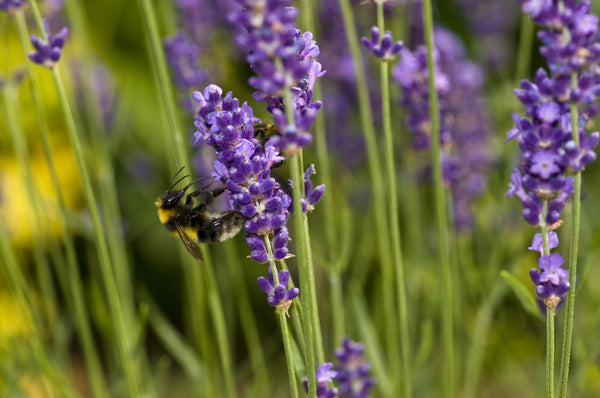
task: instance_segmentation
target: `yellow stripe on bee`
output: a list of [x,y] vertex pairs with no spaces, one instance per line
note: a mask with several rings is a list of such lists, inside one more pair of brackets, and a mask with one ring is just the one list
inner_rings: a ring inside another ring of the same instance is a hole
[[198,242],[197,231],[195,228],[191,227],[186,227],[184,230],[184,231],[188,236],[191,239],[196,242]]
[[175,209],[165,209],[159,208],[158,211],[158,215],[161,222],[161,223],[165,224],[170,220],[175,217],[177,213]]

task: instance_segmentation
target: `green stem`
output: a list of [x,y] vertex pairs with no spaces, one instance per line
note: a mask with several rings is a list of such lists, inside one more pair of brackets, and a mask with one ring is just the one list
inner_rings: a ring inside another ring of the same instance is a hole
[[546,307],[546,377],[546,398],[554,398],[554,346],[555,342],[554,323],[555,314],[554,310],[549,307]]
[[[172,170],[189,165],[189,158],[187,146],[187,142],[177,120],[177,107],[169,76],[159,30],[154,9],[150,0],[138,0],[141,9],[145,25],[149,51],[152,61],[155,85],[160,89],[159,99],[167,121],[165,141],[170,154],[169,160]],[[205,344],[211,340],[205,338],[206,328],[202,320],[202,316],[195,313],[197,306],[201,305],[202,295],[207,293],[203,291],[202,279],[196,263],[192,263],[187,253],[181,249],[182,257],[188,263],[183,267],[184,277],[188,286],[187,291],[188,310],[190,311],[189,318],[191,319],[194,338],[199,348],[205,353],[206,357],[210,356],[210,348]],[[207,256],[204,257],[204,266],[208,269],[213,268]],[[209,305],[209,310],[222,313],[222,309],[216,308],[214,298],[213,305]],[[209,369],[213,371],[215,367],[210,366],[211,361],[206,361]],[[207,252],[205,245],[201,244],[202,252]],[[219,317],[219,314],[212,314],[213,317]],[[232,371],[228,367],[226,371]]]
[[[325,120],[323,112],[318,112],[315,124],[315,136],[317,157],[319,166],[319,173],[321,180],[329,191],[322,197],[322,224],[325,231],[326,245],[331,256],[335,256],[338,252],[336,224],[334,220],[335,210],[333,191],[331,181],[330,155],[327,146]],[[336,311],[333,320],[333,337],[336,345],[340,342],[343,334],[344,326],[344,310],[343,305],[335,305]],[[313,5],[313,0],[306,0],[303,4],[303,14],[306,27],[308,31],[315,33]],[[321,84],[320,79],[317,79],[313,88],[314,98],[321,98]],[[337,273],[331,270],[331,265],[335,262],[335,258],[328,258],[329,266],[329,272]],[[318,362],[324,362],[324,358],[320,358]],[[335,301],[335,296],[331,298]],[[322,349],[317,351],[322,353]]]
[[516,72],[516,80],[517,82],[524,78],[530,65],[533,42],[534,34],[534,23],[531,19],[529,14],[523,13],[521,25],[521,29],[519,41],[518,54]]
[[394,353],[391,355],[393,363],[397,363],[396,358],[397,349],[393,351],[393,347],[397,347],[397,326],[395,312],[393,308],[394,298],[390,284],[393,279],[393,264],[387,214],[386,193],[375,130],[370,104],[369,95],[366,79],[367,74],[364,69],[359,46],[359,39],[355,27],[355,22],[349,0],[339,0],[348,45],[353,61],[360,112],[361,124],[366,146],[369,171],[374,203],[372,207],[375,213],[375,223],[381,267],[381,283],[383,288],[382,301],[382,306],[386,315],[386,340],[388,349]]
[[128,391],[133,396],[138,395],[138,388],[131,351],[131,345],[125,324],[119,293],[111,264],[106,238],[100,218],[98,206],[92,188],[91,181],[84,158],[82,147],[60,75],[57,66],[52,71],[52,75],[65,118],[68,133],[75,155],[85,196],[93,226],[100,262],[101,273],[105,286],[108,303],[114,323],[118,352],[126,375]]
[[289,379],[290,381],[290,386],[293,398],[298,398],[299,396],[294,368],[291,346],[290,334],[285,313],[282,311],[277,311],[278,320],[281,328],[283,342]]
[[236,396],[234,387],[233,370],[231,362],[231,353],[225,319],[213,269],[210,265],[211,264],[209,252],[204,245],[202,251],[204,261],[201,266],[203,267],[206,285],[206,291],[208,298],[208,303],[213,321],[222,368],[225,384],[225,393],[228,398],[232,398]]
[[[47,246],[48,241],[43,222],[45,218],[41,208],[42,204],[34,183],[35,182],[25,136],[19,116],[20,112],[18,91],[12,83],[8,83],[2,91],[3,106],[9,138],[14,150],[21,174],[20,178],[24,186],[27,196],[26,200],[33,210],[25,222],[29,223],[36,276],[43,299],[43,303],[45,318],[46,329],[52,325],[56,316],[57,299],[51,276],[49,263],[43,248]],[[9,56],[5,54],[5,62],[9,64]],[[18,12],[22,17],[22,11]]]
[[[580,225],[581,201],[581,190],[582,180],[581,171],[577,171],[574,176],[574,185],[571,238],[571,243],[569,257],[569,280],[571,287],[567,295],[563,346],[560,367],[560,397],[565,398],[567,394],[567,390],[573,329],[576,286],[578,258],[579,235]],[[579,130],[578,121],[579,117],[576,103],[571,103],[570,107],[571,115],[571,120],[572,138],[579,147]],[[571,86],[576,88],[577,82],[577,74],[571,75]]]
[[[381,59],[380,66],[381,92],[382,115],[384,135],[385,161],[388,190],[388,206],[390,218],[391,245],[393,253],[394,270],[396,275],[398,318],[400,329],[400,338],[403,387],[403,396],[408,398],[412,397],[411,379],[412,375],[409,363],[410,353],[409,349],[408,320],[406,300],[406,292],[399,222],[398,202],[394,155],[394,144],[392,134],[389,81],[389,62]],[[382,35],[385,30],[384,26],[383,3],[378,1],[377,6],[378,26]],[[389,278],[389,286],[384,288],[389,290],[392,297],[394,292],[393,278]],[[392,353],[397,353],[397,338],[393,339]],[[387,321],[393,320],[395,317],[388,317]],[[398,355],[391,354],[392,359]],[[389,327],[395,332],[395,328]],[[396,359],[391,363],[397,363]]]
[[174,96],[169,76],[163,48],[154,10],[150,0],[139,0],[140,5],[144,19],[147,40],[154,70],[155,83],[159,87],[161,104],[165,112],[169,133],[165,135],[166,140],[172,156],[169,158],[172,162],[173,169],[189,164],[189,156],[186,147],[186,140],[177,121],[177,114]]
[[[94,235],[98,252],[100,268],[113,323],[118,354],[125,373],[128,391],[130,396],[138,396],[138,388],[133,360],[131,356],[131,345],[125,324],[119,294],[111,264],[107,242],[101,221],[95,195],[93,191],[91,181],[84,158],[83,150],[75,122],[57,66],[51,71],[56,91],[63,111],[68,134],[76,160],[82,184],[84,195],[89,208],[89,212],[93,227]],[[29,0],[29,5],[41,34],[46,41],[47,39],[46,31],[44,31],[40,13],[34,0]]]
[[261,346],[261,343],[256,322],[256,315],[252,309],[250,295],[244,279],[243,269],[240,265],[240,255],[236,245],[232,241],[228,241],[225,247],[226,258],[230,277],[233,281],[239,315],[244,333],[250,359],[252,370],[254,374],[254,385],[257,387],[255,393],[260,396],[269,396],[269,378],[268,371],[264,357],[263,350],[256,348]]
[[[31,82],[32,94],[39,121],[42,142],[51,178],[51,182],[56,196],[60,214],[65,223],[60,223],[61,231],[66,251],[67,277],[68,284],[67,293],[71,297],[69,301],[72,305],[75,324],[83,351],[84,358],[90,377],[92,392],[94,397],[103,397],[107,395],[106,389],[99,357],[93,339],[88,313],[84,304],[83,289],[79,272],[73,239],[67,227],[67,212],[51,148],[49,136],[45,121],[46,117],[41,98],[39,82],[32,63],[27,61],[28,76]],[[24,12],[18,12],[16,16],[18,29],[23,52],[27,55],[28,35]],[[57,273],[61,274],[62,264],[56,264]]]
[[446,200],[442,172],[438,98],[435,83],[435,66],[433,56],[434,47],[433,38],[433,22],[431,0],[423,0],[423,20],[427,49],[427,62],[429,73],[429,112],[431,124],[431,151],[434,176],[434,185],[436,228],[437,233],[439,261],[442,280],[442,305],[440,306],[442,322],[444,365],[444,396],[448,398],[454,396],[455,388],[454,360],[453,311],[452,273],[449,256],[448,237],[448,218],[446,208]]
[[[554,380],[555,348],[555,329],[554,325],[555,309],[547,305],[546,308],[546,372],[545,376],[546,386],[545,385],[546,393],[546,398],[554,398]],[[548,238],[548,229],[544,222],[541,226],[541,230],[543,241],[543,252],[545,256],[550,254]],[[545,221],[548,210],[548,201],[544,199],[542,213]]]
[[[302,158],[302,150],[291,156],[290,165],[292,180],[292,191],[294,211],[294,222],[297,251],[298,266],[300,277],[300,285],[303,308],[304,333],[307,338],[307,374],[310,395],[316,394],[316,382],[315,375],[316,365],[315,361],[324,361],[323,345],[318,312],[313,262],[308,231],[308,222],[306,216],[302,211],[300,199],[304,189]],[[289,87],[285,87],[284,92],[285,112],[288,125],[293,126],[295,122],[292,93]],[[284,71],[280,59],[276,57],[275,62],[279,70]]]
[[[286,360],[286,362],[290,384],[291,393],[293,398],[298,398],[298,391],[292,353],[290,332],[287,324],[286,313],[279,309],[276,311],[282,334],[282,338]],[[275,262],[273,258],[273,251],[269,237],[265,235],[264,237],[264,241],[273,277],[274,286],[279,286],[279,273]],[[316,386],[315,388],[315,395],[316,393]]]
[[316,398],[316,378],[315,380],[316,360],[315,355],[316,351],[315,336],[312,316],[313,312],[313,301],[311,297],[312,290],[311,286],[314,279],[313,270],[309,268],[309,263],[307,257],[307,249],[304,231],[304,224],[300,200],[302,175],[300,171],[299,156],[292,156],[290,160],[290,170],[292,178],[293,188],[292,193],[293,197],[294,211],[293,215],[295,231],[299,275],[300,279],[300,289],[303,312],[303,332],[305,337],[306,347],[306,368],[310,398]]

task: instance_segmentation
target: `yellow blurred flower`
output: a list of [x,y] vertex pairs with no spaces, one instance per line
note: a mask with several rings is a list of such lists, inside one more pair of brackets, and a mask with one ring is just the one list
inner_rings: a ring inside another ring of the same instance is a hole
[[[58,205],[56,192],[54,191],[50,172],[44,154],[40,149],[30,154],[31,166],[37,198],[43,218],[37,222],[33,219],[34,211],[27,192],[25,183],[22,179],[23,174],[16,159],[12,157],[0,158],[0,219],[3,224],[3,229],[15,246],[22,247],[27,247],[38,242],[43,236],[60,234],[60,223],[64,223]],[[81,202],[81,189],[75,160],[70,146],[60,144],[53,147],[53,154],[63,198],[68,209],[75,209]]]

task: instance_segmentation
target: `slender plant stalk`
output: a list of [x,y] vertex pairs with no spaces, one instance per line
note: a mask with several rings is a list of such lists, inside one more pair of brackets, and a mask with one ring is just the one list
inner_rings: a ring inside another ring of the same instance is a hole
[[[325,230],[326,246],[330,255],[328,259],[329,266],[327,271],[333,274],[329,276],[329,282],[331,283],[341,283],[339,273],[331,270],[331,266],[337,259],[330,256],[337,256],[338,250],[338,244],[337,233],[334,220],[335,212],[334,200],[331,179],[330,155],[327,147],[325,119],[323,112],[318,112],[315,124],[315,136],[316,150],[319,168],[319,173],[321,180],[329,190],[322,198],[323,211],[321,212],[322,216],[322,224]],[[344,332],[344,307],[338,300],[342,297],[338,295],[330,294],[330,298],[331,308],[335,308],[333,320],[332,334],[330,336],[336,344],[340,342]],[[302,3],[303,17],[307,30],[316,33],[314,19],[315,14],[312,0],[307,0]],[[314,96],[321,99],[321,82],[317,78],[313,90]],[[319,362],[324,362],[324,358],[318,358]],[[338,278],[337,282],[333,280]]]
[[[171,158],[173,163],[178,167],[189,164],[189,159],[186,142],[181,129],[177,120],[176,106],[162,46],[154,10],[150,0],[139,0],[146,28],[146,35],[154,69],[155,80],[161,92],[160,98],[167,120],[169,134],[166,138],[172,154]],[[211,261],[206,245],[200,244],[204,257],[203,267],[206,281],[209,310],[213,319],[222,369],[225,380],[227,396],[231,397],[235,396],[231,359],[231,355],[221,301],[219,297]],[[191,281],[193,291],[188,291],[190,300],[196,298],[195,293],[202,291],[201,278],[197,275],[198,267],[189,266],[183,268],[191,273],[185,277]],[[196,333],[200,333],[203,325],[195,324],[194,329]],[[194,306],[189,306],[190,310],[194,311]]]
[[[308,232],[308,222],[306,216],[302,211],[300,199],[304,190],[302,150],[290,157],[290,172],[292,180],[293,215],[296,241],[298,266],[300,278],[300,287],[303,309],[303,326],[307,345],[306,366],[310,398],[316,397],[316,381],[315,377],[316,363],[320,358],[324,358],[322,338],[317,304],[314,271],[310,246],[310,238]],[[286,87],[284,91],[285,111],[287,123],[292,125],[294,121],[293,99],[290,87]],[[275,62],[278,70],[283,71],[283,66],[280,59],[276,57]]]
[[[39,121],[42,142],[51,178],[51,182],[55,193],[60,214],[65,222],[60,225],[66,253],[67,275],[66,279],[68,287],[65,289],[70,299],[76,326],[78,333],[90,379],[93,396],[99,398],[107,395],[105,383],[103,377],[99,356],[93,341],[89,317],[87,310],[84,304],[83,289],[72,236],[69,232],[66,224],[67,212],[53,156],[51,149],[45,114],[41,99],[38,79],[31,61],[26,63],[29,78],[31,82],[32,94]],[[20,11],[16,15],[17,24],[23,53],[27,54],[28,37],[27,26],[24,13]],[[61,274],[62,262],[56,265],[57,274]]]
[[291,348],[291,343],[290,334],[285,313],[282,311],[277,311],[278,320],[280,325],[285,353],[286,361],[290,383],[290,387],[293,398],[298,398],[299,396],[294,368],[292,353]]
[[224,315],[213,268],[210,266],[212,262],[210,258],[210,254],[206,245],[202,245],[201,248],[204,260],[202,266],[204,276],[206,293],[208,297],[208,304],[213,321],[225,384],[225,393],[228,398],[232,398],[236,396],[235,392],[234,383],[231,360],[231,352]]
[[[567,295],[567,297],[562,352],[560,367],[560,388],[559,393],[561,398],[567,397],[567,390],[573,329],[576,286],[578,258],[579,239],[581,204],[581,187],[582,183],[581,170],[574,174],[574,185],[573,204],[571,232],[571,243],[569,257],[570,266],[569,269],[569,280],[571,287]],[[579,118],[577,105],[572,102],[570,106],[572,137],[577,146],[579,146],[579,126],[578,122]],[[571,75],[571,87],[577,87],[577,74]]]
[[252,308],[250,297],[244,278],[243,272],[244,268],[240,266],[239,259],[241,258],[236,245],[229,241],[225,248],[226,259],[230,277],[233,281],[235,292],[237,305],[247,347],[251,365],[254,376],[254,385],[257,387],[255,393],[260,396],[269,396],[269,376],[263,352],[260,348],[261,344],[257,325],[255,319],[255,314]]
[[94,90],[90,88],[94,81],[94,61],[92,51],[92,46],[89,41],[84,14],[81,1],[75,0],[66,0],[66,6],[70,22],[77,35],[77,42],[80,46],[83,62],[78,66],[82,77],[82,81],[89,82],[87,89],[83,89],[83,101],[85,108],[85,113],[89,118],[87,125],[89,132],[90,145],[96,149],[93,153],[97,155],[96,170],[98,178],[98,185],[102,187],[98,192],[104,220],[106,225],[108,244],[117,284],[121,298],[126,323],[130,328],[135,326],[135,313],[130,272],[131,268],[128,263],[125,244],[126,240],[124,235],[115,180],[115,173],[110,155],[110,146],[111,142],[109,134],[98,134],[106,127],[101,115],[101,106],[100,101]]
[[[408,318],[405,281],[399,222],[398,200],[394,156],[394,145],[392,133],[390,103],[389,76],[389,61],[381,60],[380,65],[381,94],[383,129],[384,133],[385,161],[388,190],[388,206],[390,218],[391,245],[392,249],[396,282],[398,314],[400,337],[400,354],[402,366],[402,380],[403,396],[408,398],[412,397],[412,390],[411,385],[412,373],[409,364],[410,359],[408,328]],[[384,25],[383,2],[377,2],[377,16],[379,32],[385,32]],[[393,278],[389,278],[392,286],[388,287],[394,293]],[[393,353],[391,357],[397,357]]]
[[100,220],[98,206],[92,189],[90,177],[87,170],[83,156],[83,151],[64,89],[58,68],[54,67],[52,73],[56,88],[64,113],[70,140],[74,151],[86,200],[88,204],[100,261],[100,269],[105,286],[107,299],[114,325],[119,356],[126,375],[128,391],[135,396],[138,392],[138,388],[132,356],[132,347],[125,323],[119,293],[110,260],[107,242],[104,230]]
[[[47,244],[48,239],[43,231],[43,222],[44,218],[39,197],[34,182],[34,176],[31,166],[27,145],[19,117],[20,111],[18,91],[11,82],[3,90],[3,107],[5,112],[7,129],[17,160],[21,174],[20,177],[24,185],[29,203],[33,211],[30,213],[27,221],[29,224],[36,275],[43,300],[46,328],[47,329],[53,324],[56,314],[57,300],[47,257],[43,249]],[[7,55],[4,60],[8,63],[9,59]]]
[[[555,353],[555,329],[554,325],[555,315],[555,309],[548,306],[546,308],[546,361],[545,384],[546,398],[554,398],[554,375]],[[548,228],[544,223],[541,227],[542,238],[543,242],[543,252],[545,256],[550,254],[548,238]],[[545,219],[548,209],[548,201],[544,199],[543,206],[543,214]]]
[[521,29],[519,41],[518,54],[516,70],[516,80],[517,82],[525,76],[530,65],[534,34],[534,24],[528,13],[523,13],[521,25]]
[[553,309],[547,307],[546,310],[546,380],[546,398],[554,398],[554,367],[555,343],[554,322],[555,314]]
[[454,356],[453,313],[454,308],[452,286],[452,273],[449,255],[448,220],[445,193],[442,173],[438,99],[435,83],[435,66],[433,56],[434,45],[433,40],[433,24],[431,0],[423,0],[423,17],[424,31],[427,48],[427,62],[429,73],[429,112],[431,124],[431,149],[434,178],[435,213],[438,244],[439,265],[442,278],[442,305],[440,306],[442,323],[444,366],[444,396],[449,398],[454,396],[455,388]]
[[[291,335],[287,323],[286,314],[280,310],[276,311],[280,326],[284,348],[291,392],[293,398],[298,398],[298,391],[296,379],[295,368],[294,368],[291,344]],[[274,286],[279,286],[279,273],[275,262],[273,259],[273,252],[269,237],[265,235],[264,237],[264,241],[268,256],[273,278]],[[315,392],[316,394],[316,387]]]
[[[114,274],[111,265],[106,237],[100,218],[95,195],[92,189],[91,181],[84,158],[83,150],[74,119],[59,72],[57,65],[51,71],[56,91],[63,111],[68,134],[76,160],[83,188],[84,195],[88,205],[98,252],[100,268],[105,287],[107,299],[114,326],[115,337],[117,344],[117,349],[121,363],[124,369],[129,396],[137,396],[139,391],[132,357],[131,343],[124,320],[123,312]],[[41,16],[34,0],[28,0],[30,8],[33,13],[36,24],[44,40],[48,40],[43,26]]]
[[[368,165],[373,195],[376,231],[381,267],[382,286],[388,286],[393,277],[393,263],[386,208],[387,208],[383,175],[378,147],[375,135],[375,129],[371,109],[365,71],[363,65],[359,45],[359,39],[356,31],[354,18],[349,0],[339,0],[348,46],[352,57],[356,80],[356,86],[358,97],[362,130],[366,145]],[[397,347],[396,318],[392,305],[394,301],[393,290],[384,287],[382,297],[382,306],[386,315],[386,340],[388,348]],[[392,356],[392,360],[396,361],[396,350]]]
[[307,248],[305,239],[302,210],[300,200],[302,175],[300,171],[300,160],[298,156],[292,156],[290,160],[290,168],[293,186],[293,197],[294,213],[293,213],[295,232],[299,275],[300,279],[300,288],[303,310],[303,333],[305,338],[306,348],[305,358],[309,392],[310,398],[316,398],[316,381],[315,377],[316,365],[316,349],[314,327],[312,318],[313,310],[312,306],[314,302],[311,298],[311,278],[314,283],[314,277],[313,270],[309,268],[309,263],[307,257]]

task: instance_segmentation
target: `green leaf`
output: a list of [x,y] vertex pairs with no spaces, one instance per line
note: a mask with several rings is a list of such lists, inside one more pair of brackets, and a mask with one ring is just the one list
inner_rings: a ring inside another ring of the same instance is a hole
[[542,314],[533,294],[531,294],[531,289],[527,288],[519,279],[512,274],[506,271],[502,270],[499,275],[506,281],[513,291],[525,310],[532,315],[541,320],[542,318]]

